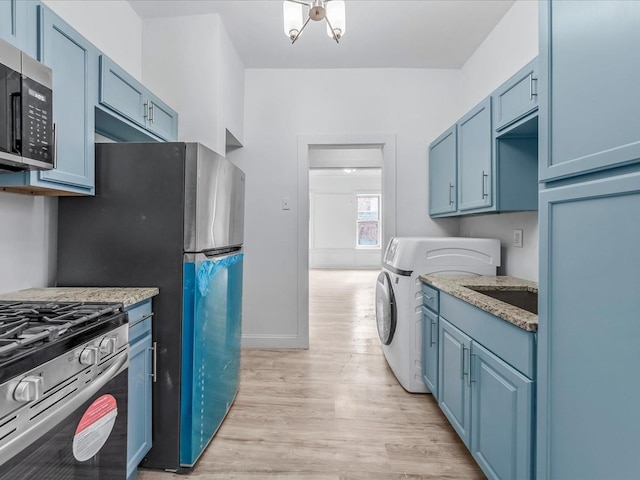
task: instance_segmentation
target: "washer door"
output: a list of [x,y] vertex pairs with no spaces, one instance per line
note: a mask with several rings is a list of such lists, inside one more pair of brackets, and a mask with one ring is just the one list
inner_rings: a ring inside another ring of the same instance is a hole
[[382,271],[377,279],[376,286],[376,317],[378,333],[381,341],[383,345],[389,345],[392,341],[396,327],[396,306],[390,277],[387,272]]

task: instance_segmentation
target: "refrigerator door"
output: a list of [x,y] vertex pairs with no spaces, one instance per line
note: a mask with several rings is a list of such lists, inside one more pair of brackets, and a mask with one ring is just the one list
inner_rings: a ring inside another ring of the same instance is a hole
[[242,252],[214,257],[208,257],[202,254],[185,255],[184,272],[181,413],[180,446],[180,463],[183,468],[193,466],[221,424],[236,396],[239,382],[243,256]]
[[243,243],[245,175],[238,167],[206,147],[197,143],[188,143],[186,150],[185,177],[185,238],[184,251],[193,253],[221,249],[231,246],[237,246]]

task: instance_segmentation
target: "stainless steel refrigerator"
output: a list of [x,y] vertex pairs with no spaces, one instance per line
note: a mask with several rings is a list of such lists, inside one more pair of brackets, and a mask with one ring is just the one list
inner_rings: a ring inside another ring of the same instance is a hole
[[178,471],[193,466],[221,424],[237,393],[239,377],[242,288],[244,201],[244,174],[239,168],[199,143],[117,143],[96,145],[96,195],[92,197],[65,197],[59,199],[58,248],[58,286],[158,286],[160,294],[153,299],[153,339],[157,344],[157,382],[153,387],[153,445],[141,466]]

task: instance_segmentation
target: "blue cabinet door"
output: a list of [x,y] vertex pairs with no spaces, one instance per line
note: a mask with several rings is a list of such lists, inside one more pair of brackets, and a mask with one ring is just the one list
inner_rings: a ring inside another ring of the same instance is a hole
[[437,392],[438,384],[438,316],[432,311],[422,306],[423,317],[422,356],[422,370],[423,380],[436,399],[439,397]]
[[537,98],[538,67],[536,58],[520,70],[492,94],[493,100],[493,124],[495,131],[500,132],[537,109],[538,105]]
[[146,95],[146,91],[142,85],[114,62],[105,55],[103,53],[100,57],[100,77],[99,102],[140,126],[145,127],[147,114]]
[[156,96],[148,92],[147,97],[148,106],[147,129],[162,138],[169,141],[176,140],[177,138],[178,114]]
[[636,449],[640,431],[638,366],[640,362],[639,338],[640,283],[640,172],[630,173],[540,191],[540,285],[538,389],[538,422],[537,479],[624,479],[639,478],[640,458]]
[[471,406],[470,393],[471,393],[469,372],[471,339],[440,316],[439,321],[439,351],[438,374],[438,398],[440,407],[464,442],[466,446],[470,446],[470,424]]
[[[149,91],[138,81],[105,55],[103,53],[100,57],[100,79],[99,100],[100,104],[115,112],[136,125],[162,139],[170,141],[177,140],[177,128],[178,114],[167,105]],[[126,134],[122,137],[127,138]]]
[[76,192],[94,194],[94,109],[96,94],[97,51],[90,43],[50,10],[41,6],[40,30],[42,41],[41,61],[53,69],[53,118],[57,131],[57,167],[53,170],[38,172],[38,184],[49,188],[53,184],[60,184],[61,188]]
[[152,356],[152,338],[151,332],[130,345],[129,372],[129,388],[127,446],[127,478],[133,478],[141,461],[152,446],[152,419],[151,415],[152,397],[151,372]]
[[152,383],[154,375],[153,366],[152,325],[152,309],[151,300],[149,299],[127,308],[130,329],[129,334],[130,347],[129,356],[128,405],[127,452],[127,478],[131,479],[135,477],[138,465],[151,448],[152,444]]
[[458,209],[462,211],[483,208],[491,206],[493,201],[492,190],[492,164],[491,96],[490,96],[464,116],[458,123],[457,145],[458,163]]
[[523,480],[532,478],[533,426],[533,382],[474,341],[471,348],[471,380],[472,384],[471,405],[471,429],[472,435],[470,451],[489,479],[502,480],[518,479]]
[[540,104],[541,132],[539,177],[542,181],[571,176],[640,160],[640,89],[638,85],[640,69],[635,46],[640,45],[640,1],[581,0],[568,2],[564,1],[540,2]]
[[26,25],[22,23],[26,20],[24,13],[26,6],[25,2],[16,0],[3,0],[0,4],[0,38],[23,50],[25,41]]
[[457,127],[454,125],[434,141],[429,148],[429,212],[431,216],[454,213],[457,209]]

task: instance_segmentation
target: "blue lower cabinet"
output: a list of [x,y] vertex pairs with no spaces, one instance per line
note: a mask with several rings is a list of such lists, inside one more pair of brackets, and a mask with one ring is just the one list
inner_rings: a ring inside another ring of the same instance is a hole
[[471,343],[471,338],[452,325],[441,316],[439,322],[439,348],[438,385],[439,405],[443,412],[466,445],[470,446],[471,386],[469,374],[469,367]]
[[127,309],[129,317],[130,331],[129,373],[128,394],[127,466],[127,479],[135,478],[138,465],[151,448],[152,444],[152,402],[153,356],[151,306],[151,300],[147,300]]
[[423,306],[422,309],[423,315],[422,370],[423,380],[436,399],[438,398],[438,316],[432,311]]
[[473,341],[471,348],[471,442],[470,451],[488,478],[506,480],[531,478],[533,444],[532,427],[533,381],[515,370],[489,351]]
[[[441,293],[440,299],[439,334],[438,399],[440,408],[460,436],[487,477],[493,480],[528,480],[533,478],[534,435],[534,380],[527,375],[534,375],[529,358],[528,346],[535,345],[535,333],[522,330],[461,300]],[[581,477],[559,477],[552,477],[565,480]]]

